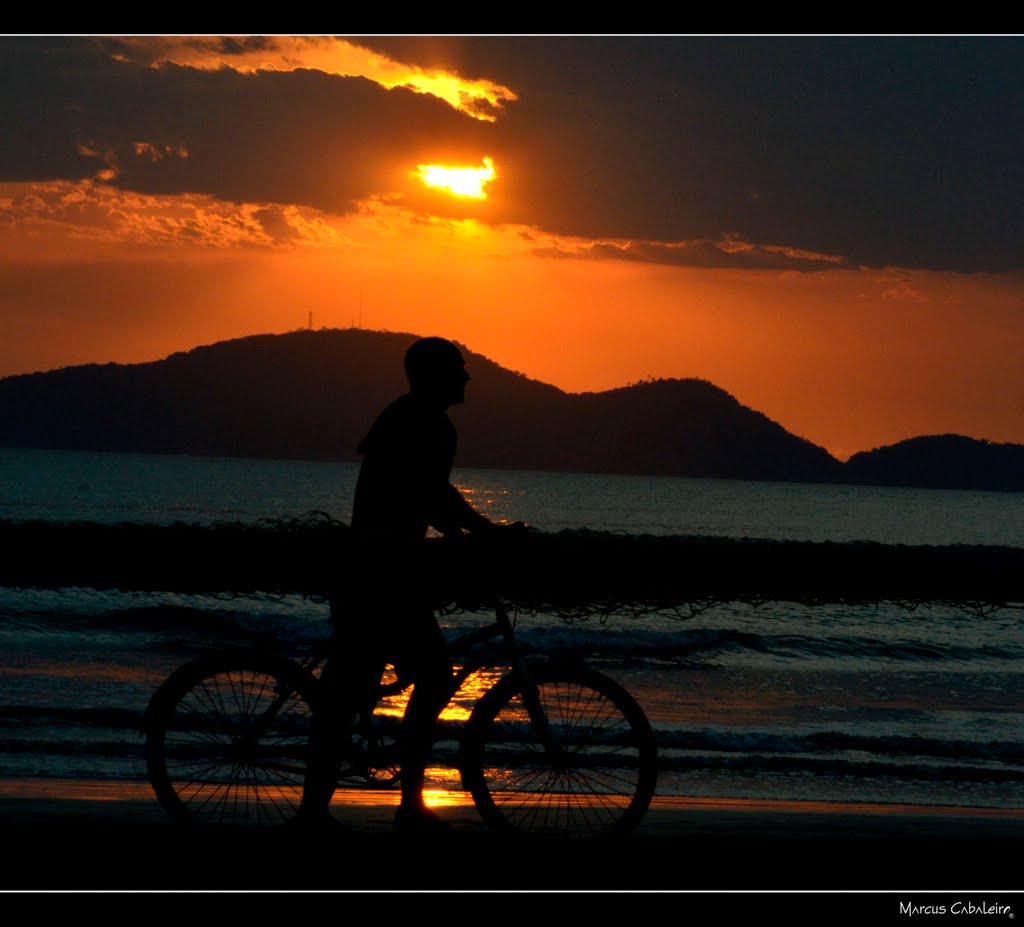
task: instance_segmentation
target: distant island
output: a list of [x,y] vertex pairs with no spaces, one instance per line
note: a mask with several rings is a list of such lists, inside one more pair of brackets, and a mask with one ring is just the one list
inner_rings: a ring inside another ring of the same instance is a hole
[[[323,330],[246,337],[195,348],[152,363],[85,365],[0,379],[0,446],[260,458],[355,461],[357,445],[380,407],[406,390],[400,360],[417,335],[352,329]],[[451,410],[460,432],[458,465],[470,467],[806,482],[821,482],[1024,491],[1024,444],[997,444],[957,435],[923,436],[855,455],[845,464],[704,379],[658,379],[598,393],[573,394],[513,372],[464,347],[472,379],[466,403]]]

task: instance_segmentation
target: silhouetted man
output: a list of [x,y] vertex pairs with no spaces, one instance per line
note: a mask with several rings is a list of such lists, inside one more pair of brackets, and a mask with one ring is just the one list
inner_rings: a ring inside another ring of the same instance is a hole
[[[394,823],[401,830],[441,830],[447,827],[424,806],[422,796],[425,769],[434,740],[437,718],[447,699],[452,668],[444,638],[434,615],[433,589],[439,584],[425,560],[424,540],[430,527],[445,535],[495,531],[498,526],[473,509],[449,480],[458,438],[446,410],[463,401],[468,375],[461,353],[453,343],[440,338],[424,338],[411,345],[404,358],[410,389],[381,413],[358,448],[363,457],[355,493],[352,522],[356,560],[345,569],[354,582],[333,602],[334,646],[322,679],[329,698],[341,715],[331,721],[346,725],[362,699],[378,685],[386,662],[394,665],[400,677],[415,683],[400,729],[401,801]],[[317,809],[334,784],[307,781],[303,810]]]

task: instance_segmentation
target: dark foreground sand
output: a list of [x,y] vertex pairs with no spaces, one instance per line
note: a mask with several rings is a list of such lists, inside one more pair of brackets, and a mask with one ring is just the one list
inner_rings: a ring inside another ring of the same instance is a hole
[[26,780],[0,782],[0,822],[4,851],[0,889],[54,892],[335,891],[429,891],[562,892],[711,891],[739,901],[739,892],[886,893],[872,900],[896,913],[900,898],[935,904],[982,898],[1023,911],[1024,813],[910,806],[658,799],[635,835],[613,843],[523,843],[499,839],[484,829],[472,805],[464,802],[438,808],[455,829],[453,835],[420,842],[392,833],[393,794],[371,794],[342,808],[345,825],[335,833],[313,836],[284,831],[241,835],[186,829],[172,825],[142,783],[132,790],[106,784]]

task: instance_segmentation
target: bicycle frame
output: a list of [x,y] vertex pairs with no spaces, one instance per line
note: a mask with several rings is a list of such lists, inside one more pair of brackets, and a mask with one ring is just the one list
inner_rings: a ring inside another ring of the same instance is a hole
[[[447,702],[451,700],[470,676],[484,668],[504,666],[520,680],[524,704],[533,727],[550,756],[556,759],[564,755],[564,748],[553,734],[546,714],[540,702],[538,690],[530,671],[529,661],[515,636],[515,624],[504,604],[500,601],[493,603],[495,621],[458,635],[448,645],[451,656],[459,658],[459,667],[453,672],[447,692]],[[373,704],[367,706],[354,730],[368,740],[372,737],[372,717],[377,706],[383,698],[399,693],[411,685],[399,679],[394,682],[381,685]],[[312,656],[300,665],[310,674],[328,658],[330,644],[325,641],[317,646]]]
[[[462,687],[473,705],[465,725],[459,724],[457,770],[487,825],[508,833],[626,833],[637,825],[652,798],[657,779],[657,752],[653,732],[639,705],[620,685],[578,660],[535,658],[516,641],[513,616],[497,602],[494,621],[456,636],[448,645],[457,665],[446,688],[448,703]],[[310,731],[324,694],[315,670],[330,658],[331,642],[324,641],[301,663],[265,647],[231,648],[202,655],[174,671],[154,694],[144,716],[147,773],[160,802],[176,821],[246,824],[284,823],[298,813],[311,757]],[[346,787],[379,787],[396,782],[402,771],[385,726],[377,725],[376,699],[359,713],[359,723],[338,731],[343,740],[337,784]],[[465,685],[470,676],[489,667],[499,669],[496,679],[489,673],[482,695]],[[407,688],[401,680],[377,689],[377,696]]]
[[[527,660],[515,636],[514,623],[503,603],[499,602],[493,604],[496,616],[495,621],[471,630],[459,635],[448,643],[449,652],[455,657],[465,657],[459,668],[453,674],[449,695],[450,699],[474,672],[488,666],[507,665],[513,671],[528,675]],[[325,640],[318,643],[309,657],[298,662],[302,669],[311,674],[328,660],[331,642]],[[398,680],[392,683],[382,684],[378,692],[378,699],[401,691],[412,684]],[[475,649],[499,638],[501,642],[487,649]]]
[[463,664],[462,668],[453,675],[453,687],[449,699],[456,693],[466,679],[473,673],[486,666],[506,664],[520,679],[523,698],[532,724],[545,748],[554,756],[562,756],[563,747],[553,736],[547,716],[540,703],[539,694],[521,646],[515,636],[514,624],[502,602],[494,603],[496,622],[460,636],[453,643],[453,651],[459,646],[471,645],[501,637],[502,641],[492,654]]

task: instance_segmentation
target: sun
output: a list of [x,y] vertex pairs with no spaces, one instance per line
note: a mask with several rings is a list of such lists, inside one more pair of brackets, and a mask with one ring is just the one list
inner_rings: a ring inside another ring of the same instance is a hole
[[422,181],[426,186],[445,190],[457,196],[475,199],[486,199],[485,185],[497,177],[493,160],[489,157],[483,157],[483,167],[448,167],[437,165],[419,165],[413,175]]

